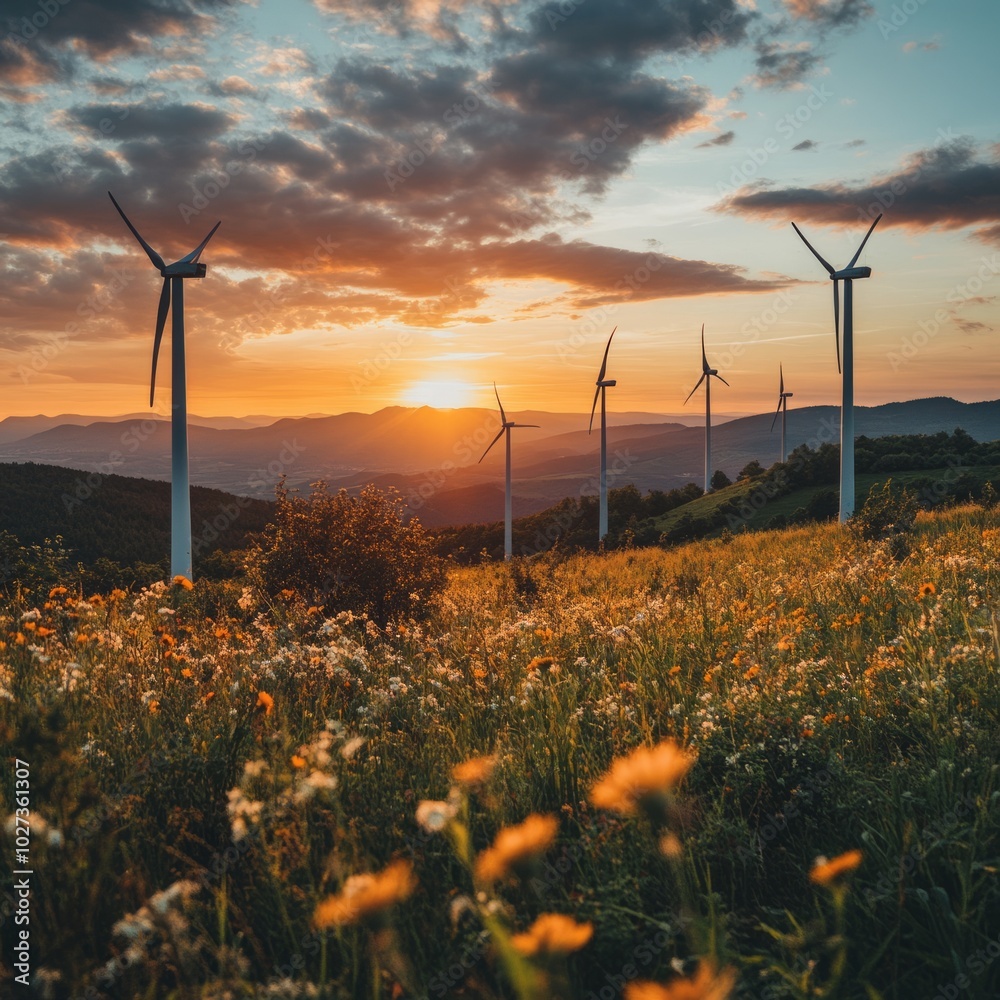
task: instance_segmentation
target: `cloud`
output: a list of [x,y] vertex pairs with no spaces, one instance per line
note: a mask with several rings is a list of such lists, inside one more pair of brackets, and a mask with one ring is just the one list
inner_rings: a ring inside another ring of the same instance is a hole
[[941,48],[939,39],[933,39],[925,42],[909,41],[903,44],[902,51],[908,54],[917,51],[936,51]]
[[761,39],[755,45],[756,56],[755,60],[756,74],[750,78],[757,87],[781,90],[794,89],[802,85],[803,80],[822,60],[821,55],[815,51],[809,41],[790,42]]
[[955,318],[954,323],[964,335],[970,336],[990,334],[994,332],[994,328],[986,323],[970,320]]
[[788,218],[791,213],[798,218],[818,223],[839,226],[853,224],[880,211],[886,213],[883,224],[919,229],[935,227],[954,229],[980,224],[990,224],[976,235],[991,242],[1000,238],[1000,154],[995,147],[979,147],[971,139],[946,137],[943,141],[908,158],[897,171],[856,184],[832,183],[810,188],[744,188],[718,206],[719,210],[756,218]]
[[722,133],[709,140],[707,140],[697,145],[696,148],[707,148],[715,146],[726,146],[731,144],[735,138],[735,132],[731,130]]
[[816,140],[807,139],[798,143],[792,147],[792,151],[809,151],[818,148],[819,144]]
[[865,0],[784,0],[785,6],[795,18],[811,22],[823,28],[850,28],[874,13],[874,8]]

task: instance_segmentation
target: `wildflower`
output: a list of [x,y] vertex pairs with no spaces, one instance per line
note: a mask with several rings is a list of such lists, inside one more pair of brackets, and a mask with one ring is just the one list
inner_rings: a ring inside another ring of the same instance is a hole
[[151,699],[148,703],[148,709],[151,714],[157,714],[159,709],[159,700]]
[[863,858],[863,853],[857,849],[852,849],[830,860],[823,858],[818,858],[810,873],[810,880],[816,884],[828,886],[834,883],[840,876],[856,869],[860,864]]
[[193,589],[193,582],[189,579],[182,575],[176,575],[172,578],[171,585],[189,591]]
[[549,656],[535,656],[528,664],[526,668],[529,671],[536,670],[543,671],[553,667],[556,663],[555,657]]
[[411,862],[402,859],[390,863],[381,873],[354,875],[347,879],[341,892],[337,895],[329,897],[318,905],[314,914],[314,923],[320,928],[352,924],[381,913],[409,897],[416,887]]
[[257,695],[256,708],[263,708],[265,715],[270,715],[272,711],[274,703],[272,696],[263,690],[259,690]]
[[519,825],[502,829],[498,834],[492,846],[481,853],[476,861],[476,876],[484,882],[495,882],[505,877],[513,870],[519,868],[546,850],[554,841],[558,828],[558,821],[553,815],[531,814]]
[[540,953],[547,954],[566,954],[583,948],[590,940],[593,934],[593,923],[578,923],[570,916],[552,913],[539,916],[528,931],[514,935],[511,940],[513,947],[523,955],[530,956]]
[[59,596],[65,595],[68,591],[66,587],[60,586],[56,586],[50,590],[49,595],[48,595],[50,599]]
[[934,596],[936,593],[936,587],[932,582],[928,582],[921,585],[918,592],[918,599],[925,599]]
[[665,856],[672,859],[679,859],[683,854],[683,845],[679,838],[672,832],[667,832],[660,840],[659,844],[661,853]]
[[299,769],[304,768],[307,762],[305,758],[295,754],[293,754],[291,758],[291,763],[294,768]]
[[473,788],[481,786],[489,780],[495,765],[495,756],[483,756],[482,757],[472,758],[455,766],[452,770],[452,778],[460,784],[469,788]]
[[734,969],[726,968],[717,974],[712,963],[701,959],[697,972],[693,977],[675,980],[666,986],[646,981],[639,981],[626,985],[624,993],[625,1000],[727,1000],[735,985],[736,978]]
[[364,737],[354,737],[346,742],[341,749],[341,756],[346,760],[351,760],[360,748],[365,742]]
[[418,805],[416,812],[416,819],[420,827],[430,833],[437,833],[444,829],[450,821],[457,813],[457,807],[446,801],[422,800]]
[[625,814],[635,813],[638,804],[648,809],[656,800],[672,790],[689,770],[695,759],[693,754],[682,749],[674,741],[665,741],[652,748],[641,747],[627,757],[616,760],[610,769],[590,791],[590,801],[595,807]]

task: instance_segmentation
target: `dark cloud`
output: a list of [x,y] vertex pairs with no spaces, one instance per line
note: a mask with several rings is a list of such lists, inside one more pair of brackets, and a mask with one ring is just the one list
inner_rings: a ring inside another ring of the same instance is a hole
[[841,148],[848,149],[860,148],[866,145],[867,143],[865,139],[859,138],[843,143]]
[[837,183],[810,188],[776,188],[744,189],[720,205],[720,210],[758,218],[786,218],[793,214],[798,219],[833,225],[850,224],[880,211],[885,213],[884,225],[896,225],[914,228],[960,228],[981,223],[990,224],[977,235],[984,239],[994,240],[1000,232],[1000,155],[995,148],[980,149],[970,139],[949,139],[913,156],[895,173],[856,184]]
[[127,104],[113,103],[71,107],[65,113],[68,120],[91,135],[110,136],[120,140],[137,139],[154,139],[168,143],[182,141],[196,141],[216,137],[229,130],[235,122],[232,116],[215,108],[197,104],[170,104],[158,107],[147,104]]
[[822,28],[848,28],[853,27],[874,13],[874,7],[865,0],[785,0],[785,6],[794,17],[811,22]]
[[698,144],[695,148],[705,148],[730,145],[735,140],[735,132],[731,130],[722,133],[711,139]]
[[733,0],[604,0],[598,3],[580,1],[579,3],[553,2],[542,4],[529,15],[530,43],[541,50],[560,50],[580,59],[604,56],[627,61],[637,60],[649,55],[693,50],[706,51],[743,42],[755,17],[749,9]]
[[970,320],[955,318],[954,323],[962,333],[968,336],[983,335],[994,333],[994,328],[986,323]]
[[[94,58],[104,58],[114,53],[144,51],[150,38],[162,35],[175,35],[195,30],[204,31],[213,26],[216,18],[233,8],[234,0],[55,0],[46,6],[35,0],[5,0],[3,25],[7,38],[29,48],[53,49],[65,45],[83,49]],[[245,0],[235,0],[235,5],[241,5]]]
[[822,56],[814,50],[809,42],[787,42],[764,38],[758,40],[755,46],[755,62],[756,72],[752,79],[758,87],[784,90],[798,86],[822,60]]
[[818,148],[819,144],[816,140],[807,139],[795,144],[792,148],[793,151],[809,151]]

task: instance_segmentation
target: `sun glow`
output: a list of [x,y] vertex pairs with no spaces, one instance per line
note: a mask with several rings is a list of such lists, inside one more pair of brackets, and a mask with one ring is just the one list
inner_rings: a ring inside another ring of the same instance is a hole
[[438,408],[458,408],[469,404],[471,394],[469,385],[459,380],[428,380],[413,383],[402,392],[401,401],[406,404],[415,406],[426,405]]

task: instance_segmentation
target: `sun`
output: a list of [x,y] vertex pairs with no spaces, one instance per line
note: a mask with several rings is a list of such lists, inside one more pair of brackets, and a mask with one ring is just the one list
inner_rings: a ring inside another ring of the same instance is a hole
[[464,382],[457,380],[426,380],[413,383],[402,392],[401,401],[414,406],[426,405],[438,408],[457,408],[467,405],[470,397],[470,387]]

